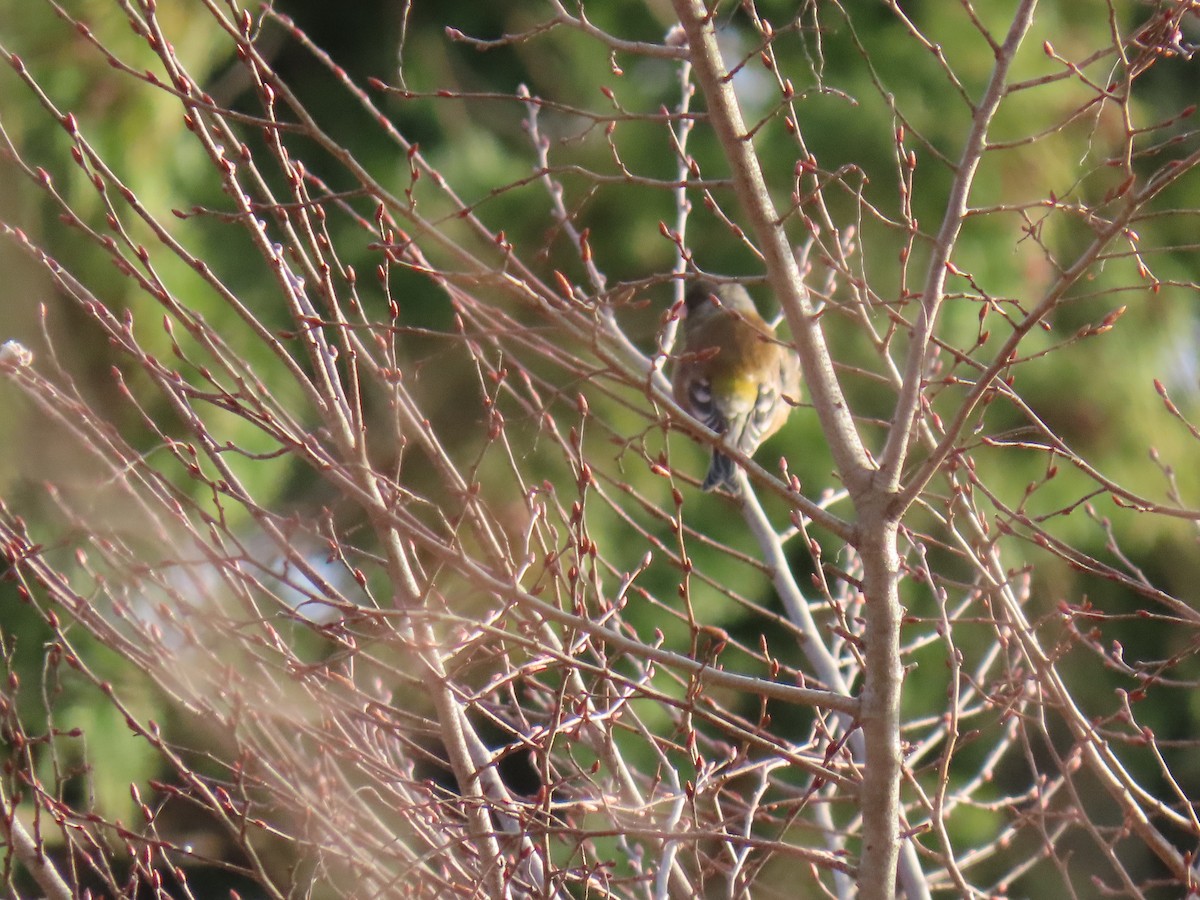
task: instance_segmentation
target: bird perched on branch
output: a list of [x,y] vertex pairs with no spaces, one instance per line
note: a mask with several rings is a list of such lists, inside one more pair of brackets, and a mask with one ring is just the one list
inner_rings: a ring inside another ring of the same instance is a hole
[[[698,279],[691,284],[685,296],[684,347],[673,372],[673,394],[680,406],[721,436],[729,446],[748,456],[781,427],[799,397],[801,375],[798,355],[775,338],[773,329],[761,318],[748,292],[741,285]],[[736,467],[732,459],[714,447],[710,468],[702,486],[705,492],[721,486],[737,494]]]

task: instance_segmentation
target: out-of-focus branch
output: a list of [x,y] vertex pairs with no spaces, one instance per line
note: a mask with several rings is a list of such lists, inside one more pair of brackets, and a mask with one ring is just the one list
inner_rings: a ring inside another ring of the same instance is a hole
[[49,900],[70,900],[75,895],[52,862],[47,857],[44,844],[34,839],[19,819],[16,805],[11,803],[7,796],[0,796],[0,826],[7,835],[6,842],[14,855],[27,869]]
[[[299,892],[648,897],[806,893],[877,898],[1043,890],[1135,896],[1192,885],[1188,715],[1197,614],[1182,594],[1197,516],[1195,381],[1190,183],[1200,167],[1191,107],[1170,90],[1196,52],[1183,38],[1191,3],[1161,3],[1135,28],[1114,13],[1057,37],[1066,0],[1016,3],[1003,42],[969,4],[930,19],[893,1],[872,11],[812,2],[781,24],[764,5],[672,0],[680,20],[655,44],[581,3],[552,3],[540,21],[512,8],[455,21],[466,0],[403,16],[404,55],[439,47],[447,64],[401,73],[402,90],[356,75],[271,7],[257,18],[212,0],[182,18],[163,4],[112,2],[122,34],[59,3],[21,7],[61,33],[69,59],[22,35],[5,35],[0,157],[19,203],[0,197],[0,220],[35,327],[1,336],[0,397],[12,421],[0,471],[0,598],[6,603],[4,736],[17,751],[6,889],[16,892],[60,831],[70,841],[58,880],[165,890],[207,860],[273,898]],[[743,506],[694,490],[690,440],[709,450],[723,439],[679,409],[665,387],[687,272],[764,263],[802,359],[822,438],[800,411],[783,471],[736,453]],[[162,108],[138,133],[184,150],[150,173],[107,131],[131,99]],[[57,832],[31,829],[25,783]],[[1025,27],[1047,32],[1042,52],[1018,45]],[[108,720],[136,749],[109,752]],[[1107,366],[1137,356],[1112,392]]]

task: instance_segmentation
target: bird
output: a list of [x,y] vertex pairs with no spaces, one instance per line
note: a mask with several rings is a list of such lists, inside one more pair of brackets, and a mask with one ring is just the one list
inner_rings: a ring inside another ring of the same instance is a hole
[[[685,295],[684,347],[676,362],[672,377],[672,390],[676,402],[698,420],[720,435],[727,445],[748,456],[783,425],[800,395],[801,370],[798,355],[775,337],[773,329],[760,316],[751,297],[742,285],[732,282],[719,283],[703,278],[692,281]],[[739,493],[735,461],[715,447],[702,490],[709,491],[722,487],[735,494]]]

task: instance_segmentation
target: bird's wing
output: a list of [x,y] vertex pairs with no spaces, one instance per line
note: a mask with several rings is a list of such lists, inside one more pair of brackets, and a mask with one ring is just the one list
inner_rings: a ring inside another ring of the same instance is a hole
[[774,430],[779,406],[781,402],[779,394],[775,387],[769,384],[759,383],[753,406],[740,424],[738,433],[730,436],[731,442],[747,455],[752,455],[762,441]]
[[687,387],[687,395],[690,411],[693,416],[715,432],[724,433],[727,427],[726,420],[714,401],[712,386],[710,379],[706,376],[698,376],[689,381]]

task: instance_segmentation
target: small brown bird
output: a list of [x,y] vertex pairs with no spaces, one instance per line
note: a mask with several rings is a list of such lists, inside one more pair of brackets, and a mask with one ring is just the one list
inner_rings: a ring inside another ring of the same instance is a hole
[[[728,445],[749,456],[785,423],[793,404],[799,401],[801,373],[797,354],[777,340],[771,327],[761,318],[745,287],[734,283],[719,284],[700,278],[690,286],[685,297],[684,350],[673,371],[673,393],[678,404],[722,437]],[[737,493],[734,460],[714,448],[711,464],[702,487],[706,492],[720,486]]]

